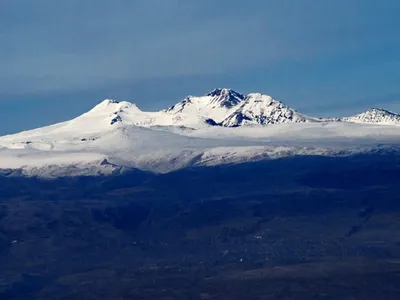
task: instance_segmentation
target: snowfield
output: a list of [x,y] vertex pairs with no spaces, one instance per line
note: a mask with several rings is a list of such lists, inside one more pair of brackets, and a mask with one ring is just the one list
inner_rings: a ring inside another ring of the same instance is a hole
[[[375,111],[354,117],[354,122],[349,118],[332,121],[310,117],[300,114],[268,96],[257,94],[242,95],[227,89],[217,89],[203,97],[189,97],[169,109],[157,112],[143,112],[133,103],[105,100],[88,112],[72,120],[16,134],[0,137],[0,167],[4,174],[47,177],[118,174],[131,169],[139,169],[162,173],[189,167],[239,163],[299,155],[321,155],[338,156],[379,151],[400,151],[400,128],[396,122],[398,115],[391,113],[382,116],[383,110]],[[379,125],[382,122],[390,125]]]

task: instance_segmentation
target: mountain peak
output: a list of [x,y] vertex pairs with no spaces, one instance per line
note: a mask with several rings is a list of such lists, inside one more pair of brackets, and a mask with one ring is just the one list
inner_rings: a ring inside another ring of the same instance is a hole
[[395,113],[385,109],[381,108],[378,108],[374,107],[376,108],[371,108],[367,110],[362,113],[358,114],[361,115],[367,115],[365,114],[374,115],[384,115],[395,116],[399,116],[399,115]]
[[214,97],[223,97],[232,96],[243,99],[245,98],[245,96],[231,89],[225,88],[215,88],[210,92],[205,95],[205,96]]
[[210,102],[210,104],[215,105],[215,104],[221,107],[231,108],[232,107],[237,105],[243,101],[245,97],[245,96],[230,89],[224,88],[216,88],[206,95],[206,97],[210,97],[212,98]]
[[136,105],[136,104],[126,101],[119,101],[111,99],[106,99],[101,102],[95,106],[94,106],[92,110],[90,110],[91,112],[110,111],[119,111],[125,109],[132,109],[139,110],[139,109]]
[[367,112],[383,113],[386,114],[396,114],[392,112],[381,108],[371,108],[366,111]]
[[192,118],[208,120],[211,119],[212,122],[219,123],[238,105],[243,102],[245,96],[227,88],[218,88],[213,90],[209,93],[203,96],[188,96],[182,101],[165,110],[165,112],[175,114],[184,114]]
[[210,92],[206,94],[206,96],[210,96],[212,97],[225,95],[232,94],[238,94],[238,93],[230,89],[226,88],[215,88]]
[[400,125],[400,115],[390,111],[380,108],[371,108],[364,112],[350,117],[343,118],[344,121],[359,123],[376,123],[392,125]]

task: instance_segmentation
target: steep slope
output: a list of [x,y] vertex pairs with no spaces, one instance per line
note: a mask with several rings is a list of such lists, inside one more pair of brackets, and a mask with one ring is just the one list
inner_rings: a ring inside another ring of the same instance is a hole
[[362,123],[384,124],[387,125],[400,125],[400,115],[383,109],[375,108],[371,108],[373,109],[368,110],[365,112],[349,117],[342,118],[342,120],[347,122]]
[[267,95],[257,93],[253,93],[248,95],[240,105],[228,116],[220,123],[226,127],[235,127],[247,125],[262,125],[286,123],[316,122],[317,120],[296,112],[295,110]]
[[193,118],[200,118],[206,121],[213,123],[212,120],[216,123],[222,122],[239,104],[243,102],[245,96],[242,95],[230,89],[216,89],[204,96],[198,97],[190,96],[164,111],[175,116],[189,116]]

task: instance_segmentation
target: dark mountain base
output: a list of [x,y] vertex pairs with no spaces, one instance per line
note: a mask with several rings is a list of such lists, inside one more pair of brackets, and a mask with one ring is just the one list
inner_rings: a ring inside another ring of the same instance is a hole
[[165,175],[134,173],[123,176],[50,180],[1,177],[0,184],[0,299],[361,299],[400,299],[400,170],[399,158],[393,155],[371,155],[344,158],[302,157],[225,167],[186,170]]

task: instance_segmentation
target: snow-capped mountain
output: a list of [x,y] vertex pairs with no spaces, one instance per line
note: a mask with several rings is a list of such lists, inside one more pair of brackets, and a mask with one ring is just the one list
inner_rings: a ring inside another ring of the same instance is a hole
[[320,120],[298,113],[293,109],[267,95],[256,93],[245,96],[229,89],[216,89],[211,92],[203,96],[197,97],[193,96],[189,96],[182,101],[167,109],[156,112],[146,112],[139,109],[135,104],[125,101],[119,101],[106,99],[97,105],[90,111],[75,119],[74,123],[78,120],[92,117],[96,119],[96,124],[100,123],[105,125],[124,124],[146,127],[161,126],[180,126],[195,129],[205,128],[209,126],[217,126],[234,127],[246,125],[263,125],[284,123],[311,122],[316,122]]
[[275,99],[270,96],[258,93],[251,93],[246,96],[229,89],[216,89],[206,95],[198,97],[188,96],[182,101],[167,109],[155,112],[146,112],[139,109],[135,104],[125,101],[105,100],[86,113],[75,119],[75,121],[87,118],[94,118],[98,127],[98,121],[106,126],[117,124],[133,125],[144,127],[164,126],[183,127],[194,129],[201,129],[213,126],[236,127],[250,125],[266,125],[287,123],[330,122],[338,121],[362,123],[369,123],[391,125],[400,125],[400,115],[380,109],[372,109],[364,113],[351,117],[331,119],[324,119],[307,116],[298,112],[294,109]]
[[[62,176],[118,174],[126,170],[137,169],[156,172],[167,172],[187,167],[238,163],[298,155],[348,155],[370,150],[378,144],[398,145],[400,140],[400,128],[389,124],[398,124],[398,115],[381,110],[372,110],[354,117],[338,119],[317,119],[302,114],[269,96],[253,93],[245,96],[228,89],[217,89],[202,97],[190,96],[168,109],[156,112],[143,112],[134,104],[124,101],[104,100],[89,111],[69,121],[11,135],[0,137],[0,174],[7,174],[52,177]],[[385,124],[389,126],[381,126],[377,124]]]
[[383,109],[375,108],[371,108],[373,109],[368,110],[365,112],[350,117],[346,117],[341,120],[348,122],[361,123],[363,123],[384,124],[391,125],[400,125],[400,115]]
[[190,96],[179,103],[166,110],[165,112],[174,114],[176,116],[185,116],[190,115],[194,118],[203,120],[210,125],[218,125],[228,127],[234,127],[248,125],[263,125],[285,123],[314,122],[320,121],[318,119],[305,116],[270,96],[257,93],[251,93],[246,96],[229,89],[216,89],[202,97],[196,97]]

